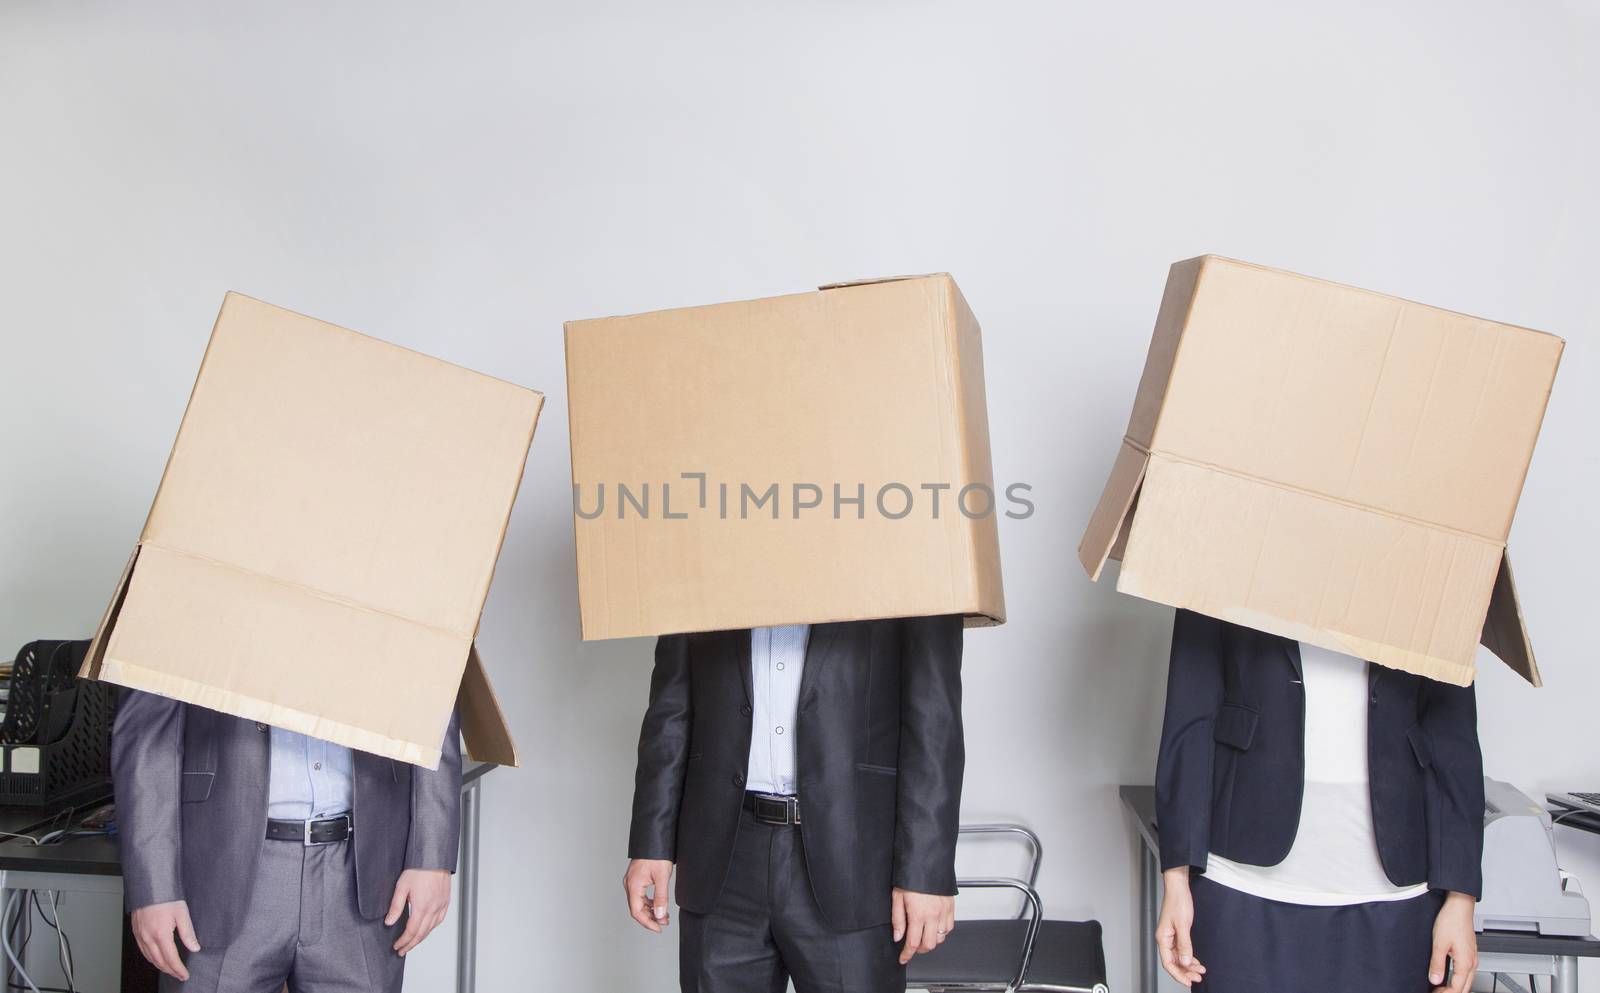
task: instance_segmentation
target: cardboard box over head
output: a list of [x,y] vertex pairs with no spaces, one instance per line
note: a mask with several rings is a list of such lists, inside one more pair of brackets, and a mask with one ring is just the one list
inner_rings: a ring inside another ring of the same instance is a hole
[[802,294],[566,324],[566,337],[578,580],[583,638],[594,639],[862,619],[961,614],[972,624],[1001,623],[1004,613],[979,326],[951,276],[936,275],[831,286]]
[[515,750],[473,642],[543,398],[541,394],[230,292],[225,299],[145,528],[89,652],[84,674],[431,768],[437,765],[452,706],[458,704],[468,752],[480,760],[515,765]]
[[1083,567],[1095,579],[1108,556],[1122,558],[1117,590],[1321,646],[1455,685],[1471,684],[1478,641],[1537,686],[1539,675],[1513,584],[1505,544],[1564,343],[1560,338],[1277,270],[1206,256],[1172,266],[1127,432],[1111,475],[1078,550]]

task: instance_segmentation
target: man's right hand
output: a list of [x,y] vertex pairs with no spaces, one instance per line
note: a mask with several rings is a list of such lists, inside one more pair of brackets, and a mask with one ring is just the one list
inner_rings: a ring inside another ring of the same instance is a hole
[[174,941],[174,931],[191,954],[201,950],[192,925],[186,902],[181,900],[146,906],[133,911],[131,917],[131,931],[142,954],[156,969],[180,981],[187,981],[189,975]]
[[663,927],[670,924],[670,913],[668,907],[668,892],[674,866],[672,861],[656,859],[632,859],[623,880],[631,917],[643,927],[659,934]]
[[1164,895],[1155,935],[1161,962],[1168,974],[1179,983],[1186,987],[1202,980],[1207,969],[1194,957],[1191,934],[1195,911],[1190,887],[1189,868],[1185,866],[1168,870],[1163,873]]

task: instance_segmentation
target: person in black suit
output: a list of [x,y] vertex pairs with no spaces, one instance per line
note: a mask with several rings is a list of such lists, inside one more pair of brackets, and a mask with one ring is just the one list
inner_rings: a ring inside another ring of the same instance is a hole
[[1473,688],[1453,686],[1180,609],[1174,624],[1165,715],[1157,768],[1157,815],[1165,893],[1156,936],[1164,967],[1179,983],[1212,993],[1382,990],[1388,993],[1442,989],[1466,993],[1477,963],[1472,908],[1481,891],[1484,795]]
[[680,985],[686,993],[765,993],[783,990],[791,977],[799,993],[900,993],[911,956],[937,947],[954,928],[954,859],[964,762],[961,693],[962,620],[958,615],[666,636],[658,640],[648,709],[641,729],[625,889],[633,919],[653,932],[668,924],[667,894],[675,863],[683,925],[680,941]]

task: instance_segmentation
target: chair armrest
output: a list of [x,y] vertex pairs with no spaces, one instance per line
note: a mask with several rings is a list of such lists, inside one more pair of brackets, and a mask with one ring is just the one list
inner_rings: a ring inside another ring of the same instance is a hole
[[1023,880],[1007,877],[972,877],[957,879],[958,888],[987,889],[1014,889],[1022,894],[1024,906],[1017,919],[1028,919],[1023,948],[1016,976],[1011,985],[1013,989],[1021,986],[1025,979],[1043,917],[1042,901],[1034,887]]
[[[958,835],[972,836],[985,835],[1011,834],[1022,838],[1029,846],[1029,871],[1027,877],[1027,885],[1036,888],[1041,867],[1043,854],[1041,841],[1036,832],[1022,824],[1005,822],[963,825],[958,828]],[[1026,907],[1023,911],[1019,911],[1017,918],[1022,919]]]

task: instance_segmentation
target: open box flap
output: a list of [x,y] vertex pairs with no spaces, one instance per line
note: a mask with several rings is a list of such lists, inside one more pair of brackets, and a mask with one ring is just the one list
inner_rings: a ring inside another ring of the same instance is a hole
[[516,749],[502,711],[484,670],[476,644],[470,649],[457,700],[461,729],[469,756],[477,761],[509,766],[518,766]]
[[1118,555],[1125,544],[1133,506],[1143,481],[1150,456],[1147,451],[1125,438],[1121,445],[1110,476],[1078,547],[1078,559],[1091,579],[1097,581],[1107,559]]
[[1542,680],[1534,654],[1507,553],[1503,555],[1483,627],[1481,643],[1504,663],[1536,687],[1542,686]]
[[210,560],[146,542],[140,549],[84,668],[86,675],[425,767],[436,768],[452,701],[462,681],[472,639]]

